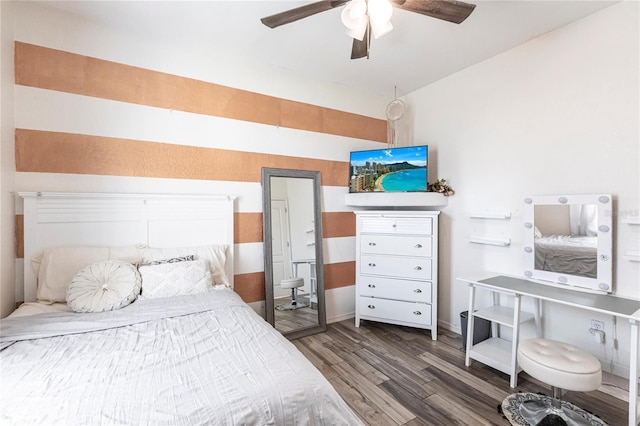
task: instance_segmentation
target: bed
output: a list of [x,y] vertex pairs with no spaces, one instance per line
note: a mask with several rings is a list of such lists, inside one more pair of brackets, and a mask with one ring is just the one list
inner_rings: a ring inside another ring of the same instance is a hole
[[[0,321],[0,424],[153,424],[161,425],[204,424],[228,425],[243,424],[363,424],[322,375],[294,346],[267,323],[233,291],[233,197],[217,196],[25,193],[24,197],[24,279],[25,303],[15,313]],[[55,278],[74,274],[64,294],[66,304]],[[110,294],[117,290],[128,296],[97,300],[94,294]]]
[[546,235],[535,238],[535,269],[540,270],[574,275],[592,278],[597,278],[597,244],[598,240],[597,236]]

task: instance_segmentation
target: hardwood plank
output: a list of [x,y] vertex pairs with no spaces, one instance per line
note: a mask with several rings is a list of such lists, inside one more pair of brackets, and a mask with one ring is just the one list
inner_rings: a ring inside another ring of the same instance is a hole
[[452,420],[451,424],[471,425],[482,426],[491,426],[496,424],[496,423],[480,418],[477,414],[477,412],[469,409],[465,406],[457,404],[452,399],[445,398],[438,394],[434,394],[427,398],[430,405],[435,408],[437,407],[438,411],[447,413],[451,416]]
[[442,426],[454,424],[451,419],[447,414],[433,408],[433,406],[424,403],[422,399],[418,398],[394,380],[390,380],[380,385],[383,389],[406,407],[427,424],[432,425],[442,425]]
[[468,385],[477,389],[483,389],[485,393],[499,401],[503,400],[508,394],[504,391],[486,383],[486,382],[474,376],[463,368],[456,366],[433,355],[427,352],[425,352],[418,357],[429,362],[435,367],[443,371],[453,377],[458,377]]
[[393,381],[398,383],[405,389],[415,395],[415,397],[422,399],[430,395],[422,386],[425,382],[422,377],[412,372],[410,368],[404,368],[401,364],[395,363],[393,359],[381,357],[367,349],[361,349],[355,353],[367,363],[384,374]]
[[406,409],[403,405],[377,386],[367,380],[367,378],[348,366],[345,362],[334,366],[334,368],[348,384],[357,389],[361,393],[364,398],[371,401],[371,403],[388,415],[395,423],[401,425],[416,417],[410,410]]
[[329,381],[358,416],[359,416],[369,425],[382,426],[393,425],[397,425],[400,423],[395,422],[383,411],[373,404],[357,389],[352,386],[340,377],[335,378]]

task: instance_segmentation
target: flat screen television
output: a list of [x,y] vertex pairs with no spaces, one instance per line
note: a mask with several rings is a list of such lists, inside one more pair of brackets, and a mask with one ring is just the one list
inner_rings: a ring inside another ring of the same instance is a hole
[[427,192],[428,145],[422,146],[415,146],[350,152],[349,176],[349,193],[372,192]]

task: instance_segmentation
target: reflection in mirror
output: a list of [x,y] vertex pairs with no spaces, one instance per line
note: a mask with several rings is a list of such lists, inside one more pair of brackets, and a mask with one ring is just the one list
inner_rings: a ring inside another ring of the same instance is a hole
[[324,289],[322,251],[322,234],[320,192],[320,172],[280,169],[262,168],[263,201],[263,217],[265,268],[266,319],[280,332],[290,338],[296,338],[326,330],[326,319],[324,307]]
[[579,289],[612,292],[611,278],[612,264],[611,196],[607,194],[596,195],[534,196],[525,198],[524,220],[525,230],[525,276],[575,287]]

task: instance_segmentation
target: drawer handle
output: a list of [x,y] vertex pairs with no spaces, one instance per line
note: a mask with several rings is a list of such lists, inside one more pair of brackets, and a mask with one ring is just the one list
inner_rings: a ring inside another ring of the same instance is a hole
[[369,263],[368,266],[373,267],[377,266],[376,265],[375,263]]
[[415,289],[414,292],[415,293],[422,293],[422,290],[418,288],[419,289]]
[[392,227],[395,228],[398,226],[395,224],[393,224]]
[[368,287],[370,288],[374,288],[377,287],[373,284],[368,284]]
[[419,271],[423,269],[422,268],[421,266],[416,266],[414,269]]
[[368,304],[368,308],[371,309],[375,309],[375,306],[370,304],[369,306]]
[[414,311],[414,313],[413,311],[414,315],[422,315],[421,311]]
[[376,246],[376,243],[374,242],[369,242],[368,245],[371,246]]
[[419,243],[415,245],[415,248],[422,248],[423,247],[421,243],[420,245]]

